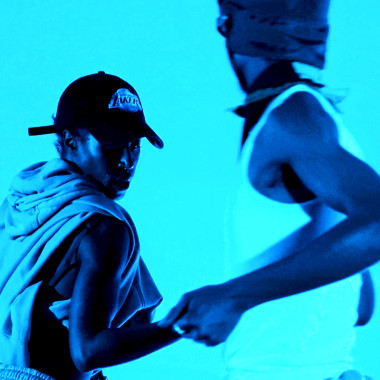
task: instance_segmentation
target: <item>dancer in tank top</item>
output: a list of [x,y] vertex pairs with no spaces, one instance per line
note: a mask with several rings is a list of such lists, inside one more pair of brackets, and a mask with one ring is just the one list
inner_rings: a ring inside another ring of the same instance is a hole
[[237,172],[233,179],[227,219],[230,278],[225,283],[205,287],[185,294],[163,322],[163,326],[173,325],[184,337],[212,346],[224,342],[225,379],[284,380],[363,379],[352,367],[351,350],[354,340],[354,327],[368,322],[373,305],[370,277],[366,269],[380,259],[380,179],[376,172],[366,164],[359,148],[350,134],[344,127],[334,105],[336,98],[316,78],[324,63],[328,26],[327,22],[328,0],[273,1],[219,0],[221,14],[218,20],[218,29],[226,39],[231,64],[247,97],[245,103],[236,109],[236,113],[244,118],[243,142]]

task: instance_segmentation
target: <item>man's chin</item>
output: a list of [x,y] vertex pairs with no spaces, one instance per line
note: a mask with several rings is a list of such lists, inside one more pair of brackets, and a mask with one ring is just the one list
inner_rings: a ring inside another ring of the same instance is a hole
[[104,194],[109,198],[113,200],[119,200],[123,198],[124,197],[127,190],[126,188],[120,189],[121,188],[114,189],[116,188],[104,188]]
[[112,185],[108,186],[105,193],[107,197],[116,200],[123,198],[130,185],[130,181],[126,181],[124,182],[112,183]]
[[108,191],[104,194],[109,198],[115,200],[119,200],[123,198],[124,197],[127,190],[128,189],[122,189],[124,190],[118,189],[119,190],[112,189],[110,190],[106,190]]
[[114,200],[118,200],[122,199],[125,196],[126,190],[121,190],[123,191],[118,191],[112,199]]

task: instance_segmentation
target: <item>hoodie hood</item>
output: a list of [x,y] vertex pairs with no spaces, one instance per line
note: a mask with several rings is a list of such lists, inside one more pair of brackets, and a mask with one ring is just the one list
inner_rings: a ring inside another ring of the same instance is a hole
[[30,234],[64,207],[80,197],[86,195],[96,195],[106,198],[96,183],[80,172],[80,169],[67,161],[58,158],[47,162],[40,162],[29,167],[17,174],[12,183],[7,197],[8,205],[6,212],[5,227],[8,234],[13,238]]

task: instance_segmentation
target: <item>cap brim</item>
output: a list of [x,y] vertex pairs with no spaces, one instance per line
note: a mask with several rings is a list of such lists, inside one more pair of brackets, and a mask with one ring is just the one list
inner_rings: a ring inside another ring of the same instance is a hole
[[46,126],[34,127],[28,128],[28,132],[29,136],[36,136],[55,133],[57,132],[56,126],[54,125],[48,125],[50,126]]
[[161,138],[153,132],[155,134],[153,135],[149,135],[145,136],[152,145],[159,149],[162,149],[164,146],[164,144]]

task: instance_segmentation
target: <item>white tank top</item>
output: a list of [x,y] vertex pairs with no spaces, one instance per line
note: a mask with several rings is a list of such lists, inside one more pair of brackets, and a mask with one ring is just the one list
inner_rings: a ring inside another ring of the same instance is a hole
[[[354,342],[354,325],[357,319],[357,310],[361,283],[360,276],[353,276],[342,281],[310,291],[263,304],[246,312],[226,342],[224,351],[226,367],[226,375],[228,379],[280,380],[320,380],[339,375],[351,366],[350,350]],[[300,204],[289,204],[278,202],[266,197],[253,188],[249,180],[248,173],[250,158],[257,137],[264,126],[271,112],[296,92],[307,92],[313,95],[336,124],[339,135],[339,143],[354,155],[361,158],[362,154],[356,143],[343,125],[333,106],[318,92],[303,84],[298,84],[283,92],[271,102],[253,129],[244,145],[239,161],[237,176],[231,182],[234,188],[231,194],[227,215],[226,232],[228,252],[226,257],[229,277],[235,277],[270,264],[296,252],[322,233],[341,221],[345,216],[324,206],[328,213],[320,213],[314,219],[308,215]],[[312,206],[313,201],[302,205]]]

